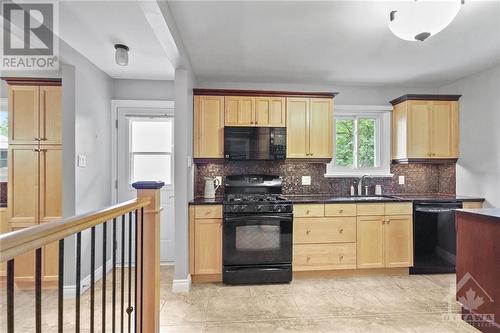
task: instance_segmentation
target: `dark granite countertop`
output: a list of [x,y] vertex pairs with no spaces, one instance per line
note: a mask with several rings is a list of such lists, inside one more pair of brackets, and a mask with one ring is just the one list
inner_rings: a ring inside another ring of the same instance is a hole
[[394,197],[408,199],[412,201],[478,201],[482,202],[486,199],[479,197],[467,196],[436,193],[407,193],[405,194],[393,194],[389,195]]
[[[295,203],[339,203],[386,202],[400,202],[437,201],[448,201],[452,200],[465,201],[484,201],[484,198],[468,196],[461,196],[445,194],[428,193],[419,193],[417,194],[389,194],[381,196],[356,197],[342,196],[338,196],[326,194],[316,195],[283,195]],[[214,199],[206,199],[202,197],[198,197],[190,201],[189,204],[201,205],[214,204],[223,204],[223,196],[218,196]]]
[[458,209],[457,211],[458,213],[462,213],[478,215],[495,218],[500,220],[500,208],[483,208],[481,209]]

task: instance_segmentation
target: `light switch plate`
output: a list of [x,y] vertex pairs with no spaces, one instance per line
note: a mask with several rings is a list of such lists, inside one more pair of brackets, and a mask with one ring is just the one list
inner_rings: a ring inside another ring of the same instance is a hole
[[399,185],[404,185],[405,183],[405,176],[399,176]]
[[302,185],[311,185],[311,176],[302,176]]
[[78,156],[78,167],[85,167],[87,166],[86,155],[80,154]]

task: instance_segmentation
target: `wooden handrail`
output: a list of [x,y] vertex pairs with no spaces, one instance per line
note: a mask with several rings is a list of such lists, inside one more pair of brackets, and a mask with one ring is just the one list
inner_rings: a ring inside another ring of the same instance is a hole
[[92,227],[121,216],[130,212],[150,205],[150,200],[146,198],[138,198],[111,206],[103,209],[92,212],[50,222],[20,230],[0,235],[0,263],[14,258],[17,256],[72,235]]

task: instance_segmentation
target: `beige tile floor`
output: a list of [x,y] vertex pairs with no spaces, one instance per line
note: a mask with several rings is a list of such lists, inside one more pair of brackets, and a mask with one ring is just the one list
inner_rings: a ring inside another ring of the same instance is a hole
[[[354,277],[348,278],[295,280],[285,285],[237,286],[225,286],[221,284],[203,284],[193,285],[190,294],[174,294],[171,290],[173,267],[162,267],[161,290],[161,311],[160,318],[161,332],[256,332],[260,333],[273,332],[391,332],[432,333],[479,332],[460,320],[454,320],[460,309],[454,298],[455,275],[444,275],[386,277]],[[32,292],[16,292],[16,332],[33,332],[34,323],[33,314],[34,302]],[[57,318],[57,298],[55,292],[44,292],[43,303],[43,332],[56,332]],[[81,317],[82,332],[88,332],[90,314],[89,310],[90,298],[88,291],[82,296]],[[74,331],[74,300],[65,300],[65,332]],[[96,284],[96,327],[101,327],[101,302],[102,284]],[[0,332],[5,332],[5,291],[0,292]],[[107,293],[107,331],[111,332],[111,287],[109,282],[106,287]]]

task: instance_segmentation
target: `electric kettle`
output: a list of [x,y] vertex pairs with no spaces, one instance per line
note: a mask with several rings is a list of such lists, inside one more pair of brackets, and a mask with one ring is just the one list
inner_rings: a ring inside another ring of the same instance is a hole
[[221,184],[220,183],[218,179],[214,179],[206,177],[205,178],[205,183],[204,198],[207,199],[211,199],[215,198],[215,195],[216,191]]

